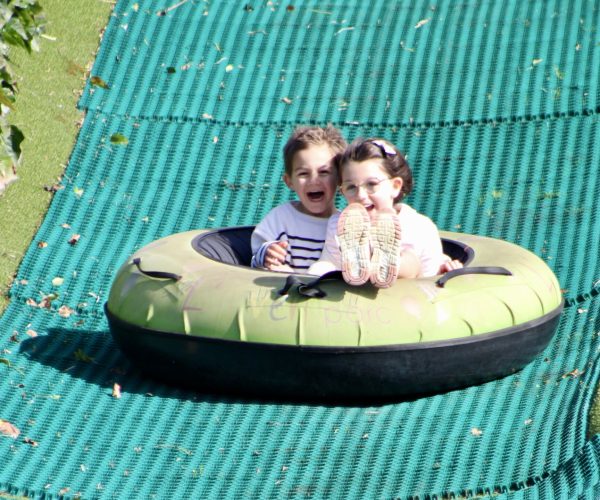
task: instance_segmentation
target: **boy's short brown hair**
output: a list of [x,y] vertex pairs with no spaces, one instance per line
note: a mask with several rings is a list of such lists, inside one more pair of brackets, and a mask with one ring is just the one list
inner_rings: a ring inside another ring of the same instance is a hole
[[328,123],[327,127],[307,126],[297,127],[292,134],[286,143],[283,149],[285,172],[290,177],[293,172],[293,157],[299,151],[305,149],[311,145],[320,145],[324,144],[330,147],[335,154],[339,154],[345,150],[347,144],[340,131]]

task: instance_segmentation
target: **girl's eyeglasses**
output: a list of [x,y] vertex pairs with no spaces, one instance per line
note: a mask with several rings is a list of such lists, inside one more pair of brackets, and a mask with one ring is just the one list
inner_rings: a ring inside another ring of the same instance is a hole
[[344,183],[340,186],[340,190],[343,195],[351,197],[357,196],[361,188],[364,188],[368,194],[374,194],[379,190],[381,183],[391,180],[391,178],[379,179],[375,179],[370,179],[360,184],[350,183]]

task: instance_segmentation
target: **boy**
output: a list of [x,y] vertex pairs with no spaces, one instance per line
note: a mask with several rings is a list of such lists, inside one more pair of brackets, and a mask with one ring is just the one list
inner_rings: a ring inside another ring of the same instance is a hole
[[256,227],[252,235],[251,242],[253,257],[251,266],[286,272],[306,272],[310,265],[319,259],[324,245],[328,218],[338,211],[334,204],[338,179],[334,161],[335,156],[345,150],[347,144],[341,134],[334,126],[322,127],[299,127],[292,134],[283,149],[285,170],[283,180],[287,186],[297,194],[299,200],[286,203],[272,209]]

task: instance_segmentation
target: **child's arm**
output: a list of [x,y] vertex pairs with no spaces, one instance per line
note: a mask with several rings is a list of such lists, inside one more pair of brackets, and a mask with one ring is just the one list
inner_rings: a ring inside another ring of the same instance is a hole
[[286,265],[288,242],[280,240],[266,244],[262,266],[273,271],[275,267]]
[[273,271],[293,273],[294,271],[286,262],[288,242],[281,240],[280,241],[268,242],[264,243],[259,249],[257,253],[253,256],[251,266],[256,267],[264,268]]
[[[285,265],[286,263],[288,241],[278,240],[276,241],[264,241],[253,254],[251,265],[252,267],[272,269],[275,266]],[[254,244],[256,240],[253,234],[253,249],[255,248]]]
[[251,237],[252,260],[251,267],[272,269],[270,267],[285,264],[287,241],[279,240],[284,232],[284,227],[281,222],[282,218],[281,212],[283,208],[282,206],[272,209],[260,223],[255,228]]
[[439,269],[438,274],[443,274],[452,270],[459,269],[463,267],[463,265],[460,261],[455,259],[456,260],[449,260],[441,264],[440,268]]
[[418,214],[418,218],[412,220],[413,224],[417,221],[418,225],[412,226],[419,237],[419,249],[418,253],[421,261],[421,276],[426,277],[430,277],[463,267],[461,261],[453,260],[443,253],[442,244],[438,229],[434,222],[430,219],[422,214]]
[[327,226],[325,243],[319,260],[313,263],[306,273],[321,276],[331,271],[341,270],[341,257],[339,249],[339,245],[336,237],[337,231],[337,223],[340,216],[336,214],[329,219]]

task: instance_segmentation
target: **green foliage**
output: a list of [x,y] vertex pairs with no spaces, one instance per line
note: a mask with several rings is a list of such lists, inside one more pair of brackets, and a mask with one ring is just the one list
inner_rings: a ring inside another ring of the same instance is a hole
[[8,124],[8,113],[13,109],[17,90],[16,74],[11,65],[9,55],[11,47],[18,47],[24,49],[28,52],[39,50],[39,40],[45,26],[45,19],[40,5],[37,0],[0,0],[0,194],[4,191],[5,186],[16,179],[16,172],[21,160],[21,144],[24,138],[22,133],[16,126]]
[[110,138],[110,142],[114,144],[118,144],[127,145],[129,141],[128,142],[128,138],[119,133],[113,133]]

